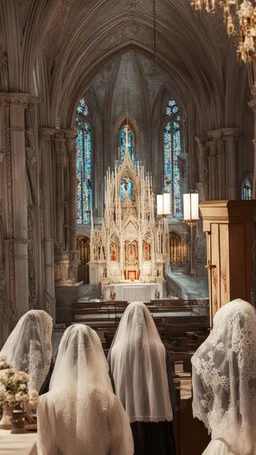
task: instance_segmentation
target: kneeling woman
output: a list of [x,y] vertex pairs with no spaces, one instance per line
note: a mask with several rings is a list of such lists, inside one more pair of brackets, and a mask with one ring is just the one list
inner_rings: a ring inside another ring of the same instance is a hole
[[124,313],[111,347],[108,358],[116,392],[122,403],[128,415],[133,433],[135,449],[135,455],[175,455],[175,450],[173,427],[173,415],[175,408],[175,391],[172,378],[171,367],[169,359],[150,312],[142,302],[134,302],[129,305]]
[[212,440],[204,452],[204,455],[256,455],[256,319],[256,312],[252,305],[240,299],[237,299],[225,305],[216,312],[213,321],[213,328],[211,333],[192,358],[193,372],[193,414],[205,424],[211,434]]
[[77,324],[69,327],[65,332],[60,343],[55,366],[50,385],[50,391],[40,398],[38,408],[38,443],[40,455],[122,455],[133,455],[133,441],[128,419],[118,398],[113,394],[108,371],[108,365],[98,336],[94,330],[82,324]]

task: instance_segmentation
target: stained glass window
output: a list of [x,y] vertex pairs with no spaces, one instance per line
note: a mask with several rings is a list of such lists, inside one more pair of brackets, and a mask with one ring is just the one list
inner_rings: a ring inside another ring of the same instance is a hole
[[83,97],[79,103],[77,110],[77,114],[76,124],[77,128],[76,151],[76,161],[77,183],[77,224],[85,224],[90,223],[91,219],[92,201],[92,183],[91,179],[92,175],[92,141],[91,126],[86,117],[88,116],[88,107]]
[[174,99],[170,97],[166,110],[166,114],[167,118],[164,129],[164,189],[170,193],[171,199],[171,209],[173,216],[180,217],[182,216],[182,210],[180,186],[180,173],[178,157],[181,152],[181,119],[178,107]]
[[250,181],[249,178],[247,178],[243,181],[242,188],[242,199],[245,200],[251,200],[252,198],[252,186]]
[[81,114],[85,116],[87,116],[89,112],[88,109],[88,107],[84,98],[81,98],[81,99],[78,105],[77,110],[77,114]]
[[[132,161],[134,165],[136,160],[135,155],[135,136],[134,132],[129,125],[128,125],[126,121],[121,127],[120,131],[119,132],[119,148],[120,164],[124,163],[123,162],[126,150],[126,144],[127,134],[128,136],[128,151]],[[127,132],[127,128],[128,130],[128,135]]]

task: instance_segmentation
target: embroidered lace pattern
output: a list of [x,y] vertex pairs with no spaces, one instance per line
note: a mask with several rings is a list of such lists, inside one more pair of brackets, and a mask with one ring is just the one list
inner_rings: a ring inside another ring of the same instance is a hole
[[23,370],[29,374],[29,388],[39,391],[48,373],[52,356],[51,336],[52,336],[52,317],[44,311],[40,310],[31,310],[22,316],[21,318],[7,340],[1,351],[1,355],[5,355],[9,363],[11,363],[16,366],[19,370]]
[[123,455],[133,455],[133,441],[129,421],[119,400],[113,393],[108,370],[108,366],[99,337],[92,329],[82,324],[75,324],[66,330],[60,343],[56,362],[50,385],[50,392],[41,398],[38,408],[38,417],[39,439],[43,455],[49,453],[53,446],[48,446],[49,439],[48,429],[51,428],[51,437],[58,450],[65,455],[73,453],[77,455],[104,455],[108,453],[119,453]]
[[237,454],[250,455],[256,441],[256,310],[248,303],[238,299],[221,308],[216,314],[212,331],[208,338],[199,348],[192,358],[193,372],[193,416],[202,420],[212,435],[212,439],[223,439],[230,448]]

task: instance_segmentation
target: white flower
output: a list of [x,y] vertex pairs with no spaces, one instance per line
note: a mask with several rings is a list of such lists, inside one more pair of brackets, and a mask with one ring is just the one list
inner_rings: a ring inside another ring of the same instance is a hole
[[29,391],[29,407],[32,409],[36,409],[38,403],[39,397],[38,392],[34,390],[30,390],[32,391]]
[[19,386],[19,390],[23,391],[26,390],[27,387],[26,384],[22,383],[24,384],[22,384]]
[[28,402],[29,400],[29,399],[28,395],[23,393],[24,392],[18,392],[15,396],[16,401],[21,402]]
[[28,374],[23,371],[19,371],[15,372],[15,380],[22,382],[27,382],[28,380]]
[[38,392],[34,390],[30,390],[29,393],[29,397],[32,399],[37,399],[38,401],[39,394],[38,396]]

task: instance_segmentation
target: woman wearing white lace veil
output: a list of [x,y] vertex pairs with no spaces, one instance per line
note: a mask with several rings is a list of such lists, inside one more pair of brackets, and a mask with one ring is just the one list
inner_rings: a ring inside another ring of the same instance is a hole
[[5,343],[0,353],[1,356],[6,356],[8,363],[11,363],[15,365],[17,369],[24,371],[29,374],[29,388],[39,392],[48,374],[51,362],[52,354],[51,335],[52,337],[52,319],[49,314],[42,310],[30,310],[21,317],[17,324]]
[[256,455],[256,312],[252,305],[238,298],[219,309],[214,317],[212,332],[199,348],[192,358],[193,372],[193,415],[203,421],[211,436],[212,440],[204,452],[204,455]]
[[135,455],[156,455],[175,454],[175,448],[172,421],[175,408],[175,390],[173,384],[170,362],[150,312],[142,302],[132,302],[126,309],[121,320],[111,347],[108,358],[116,392],[122,403],[128,415],[133,433],[135,448]]
[[37,411],[38,423],[39,455],[133,455],[133,441],[128,419],[120,402],[113,393],[108,371],[108,366],[99,337],[94,330],[82,324],[76,324],[69,327],[65,332],[60,343],[56,363],[50,385],[50,391],[40,398]]

